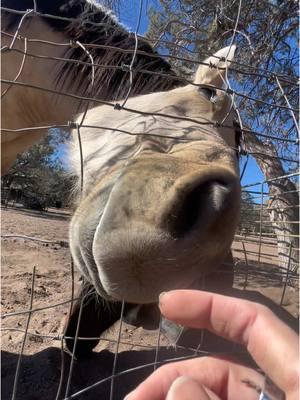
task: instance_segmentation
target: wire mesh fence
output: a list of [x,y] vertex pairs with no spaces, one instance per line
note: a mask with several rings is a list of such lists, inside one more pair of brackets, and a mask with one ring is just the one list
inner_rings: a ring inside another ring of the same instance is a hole
[[[112,329],[99,337],[81,337],[78,332],[84,304],[94,294],[88,291],[83,298],[76,298],[80,283],[69,254],[67,231],[71,212],[50,209],[47,213],[30,211],[16,207],[18,197],[11,198],[10,188],[3,192],[4,203],[2,214],[4,228],[2,234],[4,267],[2,284],[4,295],[2,313],[2,339],[7,365],[4,398],[34,398],[57,399],[86,398],[121,399],[157,367],[171,360],[180,360],[208,354],[228,354],[250,363],[247,353],[240,347],[202,331],[185,330],[177,326],[168,326],[168,322],[159,316],[155,329],[147,329],[152,321],[145,321],[146,328],[136,327],[125,321],[126,303],[121,303],[119,318]],[[290,325],[295,326],[298,315],[299,243],[298,219],[299,205],[294,199],[299,194],[298,175],[297,160],[292,151],[277,157],[283,165],[292,166],[289,173],[277,173],[285,170],[278,168],[276,176],[262,167],[266,179],[242,186],[241,220],[232,245],[232,258],[224,263],[225,271],[203,278],[197,288],[218,290],[216,282],[233,276],[232,295],[264,303]],[[42,17],[72,23],[74,18],[38,13],[35,1],[32,9],[24,11],[3,8],[3,12],[21,15],[20,21],[14,32],[2,32],[10,41],[10,46],[2,46],[3,60],[6,52],[22,54],[21,64],[14,79],[1,79],[8,86],[1,95],[8,96],[13,87],[30,88],[78,100],[83,104],[80,121],[67,121],[61,124],[14,128],[3,127],[3,132],[24,134],[38,130],[71,129],[77,137],[80,162],[80,188],[82,192],[85,176],[82,142],[82,129],[111,129],[103,126],[85,124],[85,119],[91,105],[99,104],[145,116],[148,112],[126,108],[127,101],[134,93],[134,77],[140,73],[169,77],[163,73],[146,70],[135,71],[136,55],[147,53],[138,48],[140,37],[138,32],[143,4],[141,0],[137,26],[133,38],[133,47],[127,51],[116,46],[81,42],[77,40],[58,42],[23,36],[23,28],[27,19]],[[241,159],[241,179],[247,171],[249,158],[257,155],[257,149],[249,139],[250,135],[269,140],[261,157],[276,158],[268,146],[290,146],[293,150],[297,148],[299,130],[297,122],[297,111],[290,103],[282,86],[295,84],[291,77],[235,61],[231,70],[246,76],[252,75],[275,82],[281,97],[277,104],[241,92],[232,86],[226,74],[225,88],[219,88],[232,96],[232,107],[237,113],[242,139],[240,145],[235,147]],[[89,83],[84,95],[65,90],[52,89],[20,80],[25,63],[29,60],[80,65],[90,69]],[[243,106],[238,99],[289,112],[295,135],[279,136],[244,126],[241,115]],[[122,100],[112,101],[98,98],[95,81],[98,68],[126,71],[129,77]],[[28,52],[29,42],[52,47],[78,48],[86,55],[87,61]],[[94,61],[91,50],[96,48],[129,54],[131,63],[118,65],[100,64]],[[79,342],[94,340],[98,343],[94,354],[85,360],[76,360],[75,349]],[[79,301],[78,324],[71,338],[66,335],[65,325],[74,301]],[[240,0],[230,46],[234,43],[242,4]],[[73,338],[74,345],[73,352],[66,351],[64,343]],[[187,61],[184,56],[176,57],[170,54],[163,57],[177,61]],[[148,114],[174,120],[174,115],[163,113]],[[175,78],[183,84],[195,84],[185,77]],[[200,122],[182,115],[179,119],[196,124]],[[121,130],[125,134],[138,136],[139,133]],[[23,46],[23,50],[14,46],[18,40]],[[209,121],[203,120],[202,125],[212,125]],[[11,272],[15,265],[20,265],[16,272]],[[229,128],[225,118],[221,125]],[[165,42],[161,37],[156,44]],[[54,264],[49,271],[49,262]],[[159,56],[150,54],[154,58]]]

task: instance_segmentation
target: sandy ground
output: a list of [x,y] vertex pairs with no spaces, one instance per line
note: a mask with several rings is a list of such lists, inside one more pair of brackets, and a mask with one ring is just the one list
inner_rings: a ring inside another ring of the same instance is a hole
[[[41,399],[48,400],[56,398],[62,370],[63,369],[62,391],[59,398],[64,398],[69,374],[70,362],[69,354],[61,352],[61,341],[59,337],[62,332],[63,321],[68,312],[69,304],[55,305],[69,300],[71,296],[70,259],[69,249],[60,244],[41,243],[22,238],[2,238],[2,315],[7,315],[2,320],[2,400],[11,399],[18,357],[24,338],[24,330],[29,316],[24,311],[30,309],[30,299],[33,297],[33,309],[41,309],[31,314],[21,364],[17,388],[17,399]],[[240,349],[205,333],[195,332],[185,332],[180,341],[185,348],[168,346],[169,342],[162,334],[160,338],[160,348],[158,354],[155,349],[158,339],[158,332],[134,327],[123,322],[118,357],[115,370],[115,380],[111,380],[116,350],[116,341],[119,330],[118,322],[103,338],[89,359],[75,361],[68,393],[79,399],[109,399],[111,390],[113,400],[120,400],[154,369],[151,364],[156,359],[161,360],[193,354],[185,347],[196,347],[202,339],[201,350],[212,352],[226,352],[239,354]],[[276,247],[265,245],[263,251],[266,255],[259,266],[255,260],[259,245],[254,242],[246,242],[246,252],[250,254],[248,261],[252,266],[247,268],[243,253],[243,247],[240,240],[233,245],[236,249],[234,256],[239,259],[235,272],[235,283],[232,295],[258,301],[268,305],[283,319],[293,327],[297,325],[299,303],[298,290],[288,285],[283,295],[285,278],[278,274]],[[51,210],[47,213],[34,212],[29,210],[8,208],[2,210],[2,235],[13,234],[26,235],[54,241],[67,240],[70,215],[67,211]],[[33,296],[31,295],[32,275],[34,266],[36,270]],[[79,274],[75,272],[75,284],[79,287]],[[91,385],[95,385],[81,394],[80,392]],[[245,277],[248,283],[245,288]]]

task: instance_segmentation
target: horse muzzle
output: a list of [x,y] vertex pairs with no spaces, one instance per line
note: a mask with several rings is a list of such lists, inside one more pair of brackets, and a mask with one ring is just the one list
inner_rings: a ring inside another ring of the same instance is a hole
[[[229,250],[238,220],[239,210],[240,184],[236,172],[226,167],[211,163],[199,165],[179,161],[175,158],[149,157],[133,159],[121,172],[104,201],[102,192],[94,196],[93,205],[85,208],[79,222],[81,233],[75,245],[88,266],[87,271],[97,290],[107,298],[131,303],[144,304],[157,301],[160,292],[177,288],[186,288],[201,276],[219,267]],[[96,208],[97,200],[103,207]]]

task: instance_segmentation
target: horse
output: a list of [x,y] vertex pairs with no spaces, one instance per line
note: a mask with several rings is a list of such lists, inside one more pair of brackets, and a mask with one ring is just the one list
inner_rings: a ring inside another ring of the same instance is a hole
[[[231,99],[222,86],[235,51],[235,46],[223,49],[204,61],[195,74],[194,83],[185,85],[173,73],[168,63],[156,54],[148,43],[139,39],[134,61],[134,79],[130,82],[133,73],[127,68],[132,60],[136,40],[102,8],[83,0],[37,2],[37,9],[32,11],[31,1],[23,1],[21,14],[13,14],[8,9],[21,7],[13,0],[7,0],[1,3],[5,7],[3,27],[5,31],[2,77],[4,81],[2,101],[4,169],[8,168],[17,154],[25,150],[46,134],[49,126],[73,127],[73,143],[70,150],[70,162],[78,176],[80,199],[70,225],[70,246],[72,257],[84,280],[80,301],[74,307],[66,326],[65,336],[73,337],[81,313],[80,337],[96,338],[119,318],[121,308],[128,315],[136,310],[156,303],[160,292],[176,288],[188,288],[220,267],[228,255],[239,216],[240,190],[238,163],[238,137],[235,125]],[[76,356],[87,354],[99,341],[92,339],[77,342]],[[66,346],[73,352],[74,340],[69,338]],[[218,273],[214,278],[223,279],[224,275]],[[13,35],[19,23],[18,37]],[[90,296],[91,287],[98,295]],[[97,46],[88,48],[86,42]],[[56,21],[54,14],[63,18]],[[80,312],[81,302],[84,311]]]
[[[134,60],[134,75],[131,85],[129,67],[131,63],[136,43],[135,36],[127,31],[105,8],[85,0],[43,0],[37,1],[36,11],[32,0],[3,0],[2,5],[2,63],[1,67],[2,85],[2,125],[5,129],[36,128],[25,133],[2,131],[2,143],[6,145],[1,160],[2,174],[9,169],[18,154],[23,152],[47,134],[49,129],[41,127],[51,125],[58,126],[62,125],[68,130],[67,121],[73,121],[86,104],[80,97],[88,96],[107,101],[123,98],[130,91],[131,96],[153,92],[157,90],[167,90],[181,84],[168,63],[156,53],[144,39],[138,38],[136,53]],[[88,43],[92,46],[85,48],[84,43]],[[94,69],[90,66],[93,59]],[[14,38],[16,31],[18,35]]]

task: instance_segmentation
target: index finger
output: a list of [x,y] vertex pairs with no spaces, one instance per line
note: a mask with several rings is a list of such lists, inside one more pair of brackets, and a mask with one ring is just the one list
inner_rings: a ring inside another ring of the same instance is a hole
[[263,371],[284,391],[297,391],[299,380],[299,373],[298,356],[299,352],[297,335],[286,325],[282,322],[266,307],[252,302],[211,293],[192,290],[176,290],[164,293],[160,297],[160,308],[163,315],[168,319],[183,325],[195,328],[204,328],[218,335],[235,342],[243,344]]

